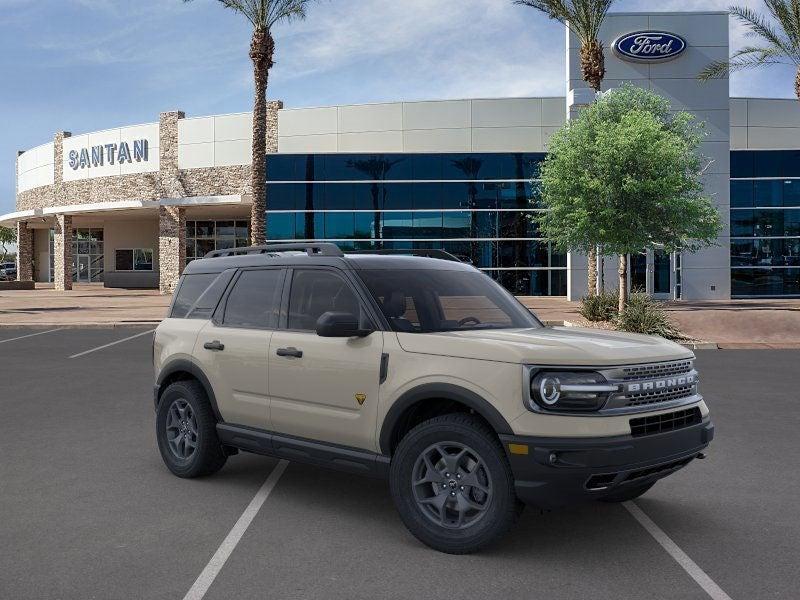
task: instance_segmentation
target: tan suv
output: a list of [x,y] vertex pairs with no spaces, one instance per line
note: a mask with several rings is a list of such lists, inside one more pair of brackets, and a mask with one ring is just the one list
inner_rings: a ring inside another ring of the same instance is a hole
[[707,408],[699,393],[693,353],[662,338],[575,328],[546,327],[502,287],[476,269],[440,251],[416,252],[441,258],[383,253],[344,254],[333,244],[286,244],[214,252],[187,265],[168,317],[157,328],[154,342],[156,427],[159,450],[168,468],[181,478],[208,475],[220,469],[228,457],[241,450],[389,479],[392,497],[404,523],[417,538],[435,549],[456,554],[475,551],[508,530],[525,504],[547,509],[587,500],[622,501],[638,497],[663,478],[699,457],[714,435]]

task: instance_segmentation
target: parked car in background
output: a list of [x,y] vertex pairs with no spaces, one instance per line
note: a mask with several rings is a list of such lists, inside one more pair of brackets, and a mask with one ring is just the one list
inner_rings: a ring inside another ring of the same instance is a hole
[[0,280],[8,281],[11,280],[15,280],[17,276],[17,270],[16,263],[12,262],[5,262],[0,264]]

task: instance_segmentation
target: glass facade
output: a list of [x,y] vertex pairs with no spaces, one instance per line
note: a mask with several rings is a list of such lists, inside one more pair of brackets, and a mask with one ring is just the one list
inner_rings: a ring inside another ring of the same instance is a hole
[[471,262],[515,293],[522,295],[566,295],[566,255],[555,251],[543,240],[531,217],[537,210],[537,188],[535,182],[540,164],[545,155],[540,153],[473,153],[469,154],[278,154],[267,157],[267,237],[269,241],[331,241],[346,249],[443,249]]
[[780,151],[731,151],[731,276],[733,297],[762,296],[800,296],[800,150]]
[[186,264],[197,258],[202,258],[207,253],[214,250],[248,246],[250,242],[250,220],[239,220],[219,220],[187,221],[186,226]]

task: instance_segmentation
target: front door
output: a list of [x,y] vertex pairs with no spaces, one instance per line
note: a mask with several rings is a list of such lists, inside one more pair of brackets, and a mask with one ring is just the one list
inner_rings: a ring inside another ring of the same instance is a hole
[[77,282],[90,282],[90,257],[86,255],[79,255],[77,258]]
[[374,450],[381,356],[383,349],[383,334],[379,330],[363,338],[322,338],[315,333],[316,320],[327,311],[352,313],[368,324],[365,309],[353,286],[337,270],[318,268],[293,269],[285,329],[278,329],[272,336],[269,352],[269,381],[271,429],[278,433],[313,439],[353,447]]
[[268,373],[268,352],[274,329],[277,325],[281,293],[285,271],[281,268],[242,270],[214,316],[199,333],[194,354],[200,368],[207,376],[212,386],[222,418],[229,423],[267,430],[269,421]]

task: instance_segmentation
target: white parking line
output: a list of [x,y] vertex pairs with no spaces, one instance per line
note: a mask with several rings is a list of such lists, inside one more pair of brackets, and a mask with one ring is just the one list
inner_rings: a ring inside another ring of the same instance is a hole
[[25,335],[13,338],[2,340],[0,340],[0,344],[10,342],[27,338],[46,334],[62,330],[64,328],[55,329]]
[[68,357],[69,359],[73,359],[98,351],[123,342],[143,336],[154,332],[156,330],[153,329],[128,337],[91,349],[86,351],[75,354]]
[[662,547],[695,581],[713,600],[732,600],[729,596],[673,541],[632,501],[622,503],[628,511],[651,535]]
[[183,600],[201,600],[208,590],[254,518],[282,475],[289,463],[285,460],[280,460],[255,495],[195,582],[185,596]]

